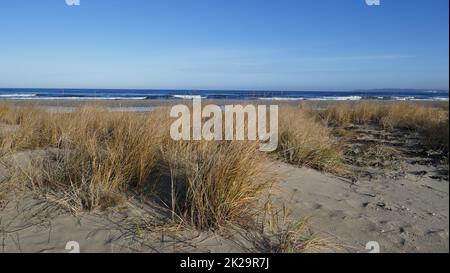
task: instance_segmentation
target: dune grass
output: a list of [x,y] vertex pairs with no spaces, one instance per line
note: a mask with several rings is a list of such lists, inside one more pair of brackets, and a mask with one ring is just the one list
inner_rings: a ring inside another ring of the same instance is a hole
[[[169,212],[168,219],[204,230],[217,229],[228,226],[249,224],[256,215],[264,211],[260,204],[276,180],[270,166],[274,156],[292,164],[314,168],[323,171],[338,173],[344,171],[341,148],[332,136],[329,126],[342,126],[352,123],[363,124],[376,123],[390,130],[401,129],[418,131],[428,146],[448,150],[448,109],[412,104],[394,104],[361,103],[353,105],[341,104],[332,106],[325,110],[315,110],[305,107],[284,106],[280,108],[279,121],[279,148],[272,156],[259,152],[259,143],[246,141],[173,141],[169,136],[170,120],[167,108],[149,113],[109,112],[106,108],[95,106],[82,107],[71,113],[50,113],[34,107],[17,107],[7,104],[0,104],[0,123],[14,126],[14,130],[0,136],[0,155],[12,155],[24,151],[45,151],[46,155],[34,160],[30,166],[19,168],[16,173],[17,181],[25,181],[27,185],[75,213],[108,208],[124,204],[129,196],[134,192],[158,198],[159,203]],[[287,237],[279,238],[284,248],[298,250],[297,246],[289,245],[287,238],[295,238],[297,233],[289,231]],[[303,225],[293,225],[290,229],[303,232]]]
[[[12,154],[22,151],[42,149],[48,151],[47,156],[34,160],[32,166],[18,170],[18,177],[32,188],[40,191],[74,212],[101,209],[116,206],[126,200],[130,188],[139,190],[144,189],[170,186],[169,201],[164,203],[165,208],[171,211],[172,219],[190,224],[201,230],[212,229],[249,220],[256,213],[259,199],[270,188],[273,178],[270,173],[269,162],[265,155],[258,152],[258,143],[226,141],[216,142],[199,141],[194,142],[173,141],[169,135],[170,119],[165,110],[148,113],[110,113],[105,109],[97,107],[84,107],[72,113],[48,113],[42,110],[34,109],[30,110],[1,105],[0,110],[0,122],[19,125],[17,130],[0,138],[2,154]],[[162,201],[168,198],[160,197]]]
[[309,252],[313,252],[325,250],[331,251],[338,250],[339,246],[333,243],[332,240],[325,238],[321,238],[310,229],[309,220],[308,218],[304,218],[293,220],[291,215],[292,211],[283,204],[282,206],[275,206],[270,196],[264,206],[264,212],[262,221],[268,223],[262,226],[267,230],[259,234],[265,234],[265,236],[254,241],[259,243],[259,248],[268,250],[273,253],[288,253]]
[[162,159],[160,163],[159,171],[167,175],[169,174],[172,181],[185,181],[186,195],[183,202],[172,201],[173,210],[196,227],[202,229],[238,224],[241,219],[250,219],[259,211],[257,206],[264,193],[269,189],[274,181],[271,171],[270,162],[265,156],[258,151],[259,145],[257,143],[226,141],[221,142],[201,141],[197,142],[185,141],[175,143],[169,139],[162,147]]
[[[0,104],[0,123],[16,126],[15,130],[0,136],[0,148],[3,154],[15,155],[22,152],[31,153],[42,152],[44,156],[35,156],[30,165],[16,164],[15,182],[22,182],[49,200],[76,214],[85,211],[101,210],[126,204],[128,198],[137,193],[157,202],[167,213],[167,221],[205,230],[212,230],[240,226],[245,228],[258,225],[256,220],[265,210],[262,203],[276,181],[272,168],[273,156],[259,151],[259,143],[250,141],[173,141],[169,135],[171,120],[166,109],[149,113],[117,113],[98,106],[80,108],[72,113],[49,113],[38,108],[23,108]],[[280,148],[275,154],[291,163],[326,170],[335,168],[338,153],[331,141],[328,130],[319,123],[298,109],[285,109],[280,124],[282,138]],[[303,234],[305,225],[289,226],[288,230],[282,232],[281,228],[271,235],[283,241],[277,249],[293,248],[289,251],[301,251],[309,246],[310,237],[297,238],[298,234]],[[291,237],[296,238],[294,242],[286,242]]]
[[[310,167],[326,171],[335,171],[340,165],[340,151],[333,141],[327,128],[304,111],[298,108],[283,109],[280,118],[280,147],[274,154],[266,154],[259,151],[259,143],[255,141],[173,141],[169,134],[170,124],[174,121],[169,118],[168,109],[163,109],[149,113],[110,112],[105,108],[96,105],[82,107],[71,113],[50,113],[36,107],[18,107],[7,104],[0,104],[0,124],[5,124],[15,129],[0,135],[0,154],[16,158],[20,161],[25,157],[31,158],[29,164],[17,163],[12,183],[22,183],[42,196],[75,214],[85,211],[96,211],[126,205],[128,200],[136,194],[160,206],[166,213],[167,223],[192,227],[199,230],[220,230],[227,227],[239,228],[247,231],[258,230],[261,224],[258,219],[267,212],[264,202],[276,180],[272,165],[274,156],[293,164]],[[284,252],[301,252],[322,247],[324,242],[310,233],[305,222],[289,222],[284,219],[282,224],[275,225],[269,221],[262,224],[271,226],[262,230],[258,238],[272,241],[269,251]]]
[[332,126],[344,126],[352,123],[357,124],[370,124],[368,123],[378,124],[389,130],[394,130],[399,129],[413,131],[419,133],[422,138],[423,144],[432,149],[439,149],[448,152],[449,142],[448,143],[449,129],[449,113],[448,108],[443,105],[438,106],[407,102],[397,102],[375,103],[364,102],[355,104],[342,103],[330,107],[319,113],[320,118]]
[[280,112],[279,127],[280,135],[278,151],[279,156],[287,162],[297,165],[310,167],[316,169],[329,172],[339,173],[343,171],[342,156],[342,150],[332,137],[329,128],[316,120],[308,111],[300,107],[283,107]]

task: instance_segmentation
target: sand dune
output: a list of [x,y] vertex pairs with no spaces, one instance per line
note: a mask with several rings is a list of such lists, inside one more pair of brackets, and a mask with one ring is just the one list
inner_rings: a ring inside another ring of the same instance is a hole
[[[49,185],[35,183],[42,171],[67,170],[58,155],[70,156],[68,149],[83,151],[72,144],[75,139],[94,149],[96,157],[83,157],[81,161],[74,161],[80,169],[73,169],[75,180],[85,164],[98,164],[98,168],[118,161],[106,161],[103,145],[107,144],[115,128],[99,123],[91,129],[97,146],[89,146],[87,139],[77,139],[84,119],[70,127],[71,136],[48,121],[55,117],[47,113],[5,110],[3,119],[7,122],[0,122],[0,138],[3,142],[0,158],[0,252],[71,252],[70,242],[76,242],[80,252],[272,252],[310,251],[331,252],[367,252],[367,242],[377,242],[381,252],[449,252],[449,207],[448,144],[435,142],[431,146],[423,144],[427,134],[399,126],[393,129],[372,122],[354,123],[354,113],[347,120],[329,128],[301,109],[293,107],[281,129],[290,132],[282,152],[266,156],[249,149],[242,155],[245,145],[232,150],[223,149],[219,146],[178,146],[170,142],[165,155],[158,154],[159,146],[150,151],[157,156],[157,164],[152,165],[148,175],[163,168],[165,160],[184,170],[187,177],[197,165],[183,165],[179,157],[195,160],[206,158],[214,151],[229,153],[223,157],[211,157],[209,175],[217,174],[212,180],[232,184],[247,178],[250,187],[258,184],[249,178],[267,179],[259,168],[251,169],[252,175],[240,163],[259,164],[262,158],[275,183],[268,193],[263,190],[257,198],[245,187],[238,188],[243,197],[237,204],[255,197],[256,203],[242,207],[256,213],[254,217],[241,218],[235,211],[220,218],[210,217],[224,212],[219,205],[214,211],[204,212],[202,226],[189,221],[192,217],[180,214],[176,220],[170,206],[170,199],[152,199],[152,194],[164,193],[146,191],[145,183],[155,188],[160,181],[143,179],[144,187],[133,187],[134,176],[117,176],[125,184],[110,191],[116,202],[108,203],[108,199],[94,199],[96,207],[89,207],[82,203],[93,188],[74,187],[55,172]],[[110,151],[129,143],[122,138],[136,132],[122,127],[114,146],[107,146]],[[101,123],[111,112],[88,112],[84,113]],[[309,218],[309,225],[302,225],[300,231],[289,229],[290,223]],[[442,110],[436,115],[428,109],[419,108],[438,120],[448,117]],[[208,187],[215,194],[207,198],[220,198],[225,188]],[[220,174],[225,173],[232,178],[238,167],[240,176],[233,180],[223,180]],[[346,108],[333,117],[337,121],[346,116]],[[397,113],[399,122],[410,122],[409,117]],[[270,219],[279,216],[280,211],[289,216],[280,221]],[[312,241],[303,241],[302,234],[314,234]],[[304,248],[304,242],[314,242],[317,248]],[[139,148],[133,150],[138,155],[151,154]],[[121,167],[124,162],[120,161],[106,175]],[[132,168],[140,162],[127,157]],[[206,203],[201,203],[194,212],[201,212]],[[130,116],[120,124],[133,124]],[[25,123],[30,131],[18,132]],[[95,173],[96,169],[84,177],[93,179]],[[32,165],[43,160],[51,165]],[[98,184],[104,182],[103,176],[96,176]],[[106,180],[105,189],[116,180]],[[44,129],[50,129],[49,135],[41,134]],[[119,125],[112,117],[109,124]],[[200,183],[209,183],[208,175]],[[69,113],[66,121],[76,118]],[[40,127],[40,121],[46,121],[45,127]],[[228,162],[217,166],[217,160]],[[139,144],[148,143],[129,138]],[[299,120],[294,126],[292,121],[295,117]],[[34,122],[38,114],[42,119]],[[63,121],[59,128],[66,128]],[[18,136],[22,142],[17,146]],[[136,147],[126,146],[128,150]]]
[[[366,243],[370,241],[378,241],[382,252],[448,252],[449,248],[448,216],[449,208],[448,197],[449,183],[427,178],[417,179],[410,177],[398,180],[380,179],[352,184],[348,181],[331,175],[326,175],[308,168],[297,168],[280,162],[276,168],[282,178],[279,188],[278,201],[287,203],[292,209],[292,217],[310,217],[311,229],[341,246],[332,251],[345,252],[366,252]],[[141,237],[136,231],[129,231],[134,227],[132,219],[145,210],[134,206],[120,213],[83,214],[77,217],[59,210],[45,200],[40,200],[25,194],[23,197],[11,202],[2,208],[0,215],[0,232],[2,236],[1,252],[66,252],[66,244],[70,241],[76,241],[80,244],[82,252],[251,252],[262,251],[253,247],[252,242],[246,242],[243,238],[222,236],[212,233],[204,233],[192,231],[175,233],[158,231]]]

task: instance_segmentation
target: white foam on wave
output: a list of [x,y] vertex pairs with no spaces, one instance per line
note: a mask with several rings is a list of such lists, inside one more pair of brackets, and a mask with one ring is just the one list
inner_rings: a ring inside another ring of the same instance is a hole
[[393,96],[394,100],[404,101],[413,100],[416,98],[412,96],[407,96],[409,97],[394,97]]
[[259,98],[259,100],[276,101],[298,101],[305,100],[305,98],[297,98],[281,97],[265,97],[263,98]]
[[180,99],[190,100],[195,99],[199,99],[199,98],[203,99],[207,97],[203,97],[199,95],[172,95],[172,97]]
[[449,97],[444,97],[446,98],[435,98],[435,100],[442,101],[449,101]]
[[409,99],[412,101],[449,101],[449,100],[448,96],[447,98],[438,97],[436,98],[419,98]]
[[330,100],[335,101],[355,101],[360,100],[363,98],[360,96],[337,96],[335,97],[326,97],[314,98],[310,98],[307,100],[318,101],[326,101]]
[[40,97],[32,96],[28,97],[24,96],[11,96],[5,98],[12,99],[33,100],[144,100],[148,98],[146,97],[75,97],[77,96],[71,97]]
[[34,97],[38,95],[36,94],[0,94],[0,98],[20,98],[25,97],[23,98]]
[[[150,112],[155,111],[156,107],[109,107],[107,108],[109,112]],[[72,113],[76,111],[77,109],[76,107],[64,106],[45,106],[41,108],[50,113]]]

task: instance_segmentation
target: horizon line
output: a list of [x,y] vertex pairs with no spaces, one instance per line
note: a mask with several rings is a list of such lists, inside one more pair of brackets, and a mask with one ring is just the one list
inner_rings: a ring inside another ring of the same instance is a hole
[[66,88],[59,88],[53,87],[49,88],[41,87],[0,87],[0,90],[5,90],[9,89],[16,90],[27,90],[31,89],[42,90],[100,90],[129,90],[152,91],[184,91],[188,92],[193,91],[221,91],[242,92],[240,91],[255,92],[357,92],[387,90],[399,91],[403,90],[428,91],[434,91],[449,92],[449,89],[435,88],[380,88],[358,89],[336,90],[331,89],[313,90],[309,90],[305,89],[301,90],[291,90],[269,89],[264,90],[260,89],[193,89],[189,88],[185,89],[177,88],[85,88],[87,87],[79,88],[70,87]]

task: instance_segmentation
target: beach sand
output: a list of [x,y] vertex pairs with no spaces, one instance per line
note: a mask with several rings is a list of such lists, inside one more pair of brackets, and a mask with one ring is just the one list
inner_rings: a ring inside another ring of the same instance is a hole
[[[293,217],[310,217],[311,229],[341,246],[332,252],[366,252],[365,245],[370,241],[379,242],[382,252],[449,252],[448,216],[449,209],[448,196],[449,188],[448,183],[425,178],[421,179],[410,177],[399,180],[381,179],[369,182],[361,182],[355,185],[334,176],[326,175],[311,169],[294,167],[280,162],[277,169],[283,178],[280,184],[280,200],[290,206]],[[242,238],[230,238],[212,233],[190,232],[169,232],[157,231],[148,236],[137,234],[132,230],[133,224],[132,218],[149,211],[134,205],[120,213],[112,213],[83,214],[76,217],[72,215],[58,210],[53,204],[35,197],[24,195],[4,205],[0,212],[1,217],[0,232],[2,237],[1,252],[65,252],[65,246],[70,241],[75,241],[80,244],[82,252],[216,252],[262,252],[268,250],[255,247],[252,242],[247,242]]]
[[[305,167],[298,167],[274,160],[273,171],[280,178],[273,195],[276,203],[290,208],[292,218],[309,218],[310,228],[322,238],[326,238],[336,246],[321,250],[323,252],[367,252],[366,244],[371,241],[378,242],[381,252],[449,252],[449,197],[448,162],[437,161],[433,153],[417,147],[417,136],[400,131],[393,133],[376,127],[356,126],[348,130],[353,133],[341,140],[345,147],[345,155],[354,175],[350,178],[321,172]],[[249,252],[270,252],[270,248],[265,247],[249,234],[234,232],[205,232],[155,227],[141,227],[145,215],[157,215],[161,212],[153,206],[130,198],[124,208],[92,213],[72,214],[58,208],[55,202],[21,190],[14,190],[7,196],[0,199],[0,252],[67,252],[66,245],[69,241],[79,242],[81,252]],[[35,150],[0,157],[0,186],[14,175],[12,170],[19,165],[25,168],[33,157],[48,156],[49,150]],[[0,124],[0,135],[7,134],[17,129],[15,125]],[[370,153],[380,143],[387,149],[384,154]],[[158,106],[148,102],[144,105],[129,102],[128,106]],[[76,106],[68,102],[67,106]],[[152,217],[149,222],[158,217]]]

